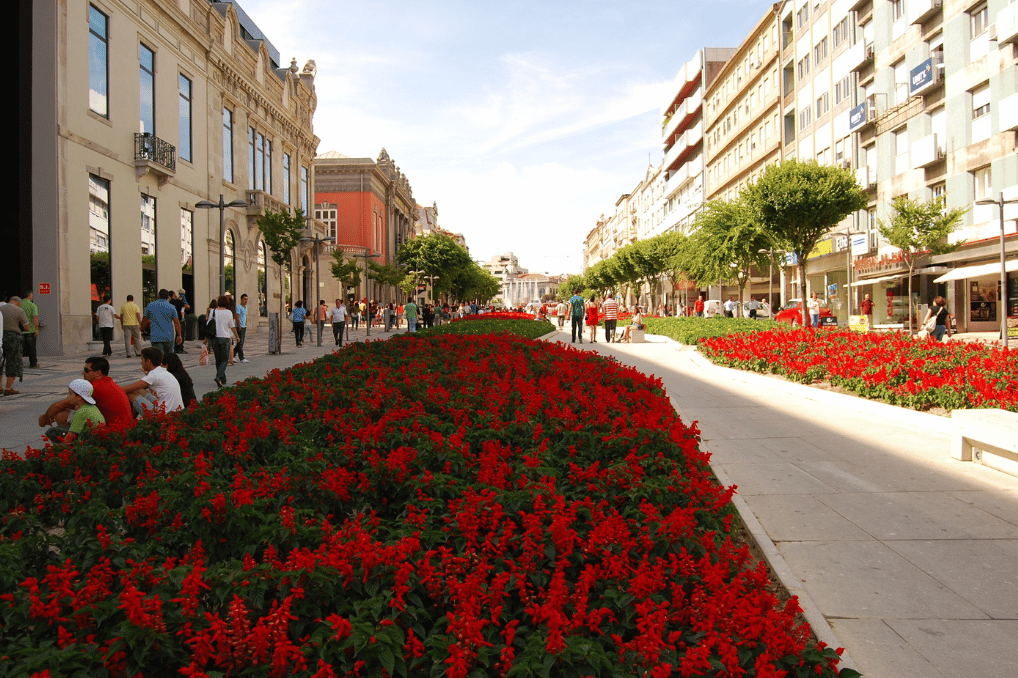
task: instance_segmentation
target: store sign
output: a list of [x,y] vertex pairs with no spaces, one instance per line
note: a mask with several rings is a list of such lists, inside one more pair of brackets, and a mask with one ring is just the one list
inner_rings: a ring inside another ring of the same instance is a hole
[[933,59],[929,58],[910,71],[910,95],[918,94],[932,85],[936,82],[933,65]]
[[834,238],[828,238],[823,240],[817,244],[810,254],[810,258],[815,257],[825,256],[833,253]]
[[799,262],[798,257],[795,253],[787,253],[784,258],[784,266],[797,266]]
[[51,293],[51,287],[50,283],[39,283],[39,295],[47,295]]
[[851,131],[861,126],[867,122],[867,104],[865,102],[850,110],[849,115],[849,130]]
[[894,270],[902,268],[904,261],[904,256],[900,251],[892,254],[876,255],[859,259],[853,263],[854,268],[857,273],[876,271]]
[[865,332],[869,331],[869,316],[865,315],[849,315],[849,327],[850,331]]
[[865,232],[860,234],[855,234],[851,236],[851,252],[852,256],[861,256],[867,254],[869,250],[868,236]]

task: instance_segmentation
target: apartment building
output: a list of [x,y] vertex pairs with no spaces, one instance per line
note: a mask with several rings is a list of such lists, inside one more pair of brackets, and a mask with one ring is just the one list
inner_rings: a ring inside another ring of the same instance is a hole
[[[1004,205],[1004,236],[999,205],[978,203],[993,200],[1018,200],[1018,3],[999,0],[980,2],[953,0],[858,0],[850,5],[856,24],[851,67],[857,80],[856,103],[849,120],[854,139],[858,182],[871,194],[870,208],[858,220],[858,229],[868,236],[855,238],[861,247],[853,248],[855,286],[878,301],[877,322],[900,323],[906,320],[908,276],[899,254],[875,232],[878,220],[890,218],[892,200],[901,195],[922,199],[945,196],[948,207],[968,207],[963,225],[950,239],[963,245],[954,253],[927,257],[913,283],[921,303],[929,303],[935,295],[944,295],[959,327],[969,331],[993,331],[1000,327],[1001,315],[1018,316],[1018,238],[1015,234],[1018,204]],[[1000,289],[1000,256],[1005,247],[1011,270],[1004,290]]]
[[[221,289],[250,296],[263,318],[278,305],[286,284],[272,263],[255,221],[266,211],[311,206],[312,162],[318,142],[311,123],[317,105],[314,64],[281,66],[278,51],[236,3],[201,0],[91,0],[87,2],[33,3],[20,19],[30,59],[28,85],[22,88],[22,115],[31,117],[20,145],[21,193],[16,237],[22,247],[17,276],[34,289],[45,329],[39,336],[39,351],[46,355],[84,353],[96,335],[92,312],[107,293],[118,307],[129,293],[141,304],[152,300],[160,288],[184,289],[193,307],[200,313]],[[240,200],[245,206],[202,210],[202,202],[226,204]]]
[[703,105],[704,95],[726,64],[738,50],[734,48],[705,48],[696,52],[693,58],[679,69],[673,83],[674,94],[662,109],[663,171],[665,175],[662,233],[674,230],[688,231],[705,198],[703,138],[704,132]]

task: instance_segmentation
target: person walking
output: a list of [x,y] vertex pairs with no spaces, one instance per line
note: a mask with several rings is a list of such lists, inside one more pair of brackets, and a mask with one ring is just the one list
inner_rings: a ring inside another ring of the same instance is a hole
[[[179,292],[172,290],[169,291],[170,294],[169,303],[176,309],[178,320],[183,328],[186,322],[186,313],[190,310],[190,306],[185,303],[183,296],[185,292],[182,288]],[[174,347],[174,353],[183,354],[187,353],[182,342]]]
[[353,301],[349,309],[350,323],[351,321],[351,328],[355,330],[358,329],[359,323],[359,307],[356,301]]
[[329,316],[327,303],[322,299],[319,303],[316,313],[315,318],[317,329],[317,345],[321,346],[325,323]]
[[225,294],[218,298],[216,309],[210,311],[211,318],[207,322],[214,322],[214,334],[210,335],[206,332],[206,342],[211,345],[216,360],[216,375],[215,382],[220,388],[226,384],[226,370],[229,360],[231,335],[239,340],[233,313],[230,308],[230,301]]
[[922,324],[924,328],[932,319],[934,322],[934,328],[929,333],[933,341],[940,342],[942,341],[949,328],[950,316],[946,307],[947,301],[943,296],[937,296],[928,310]]
[[164,353],[173,353],[175,344],[183,343],[181,329],[176,309],[169,302],[169,291],[161,288],[158,293],[158,299],[150,303],[146,306],[140,328],[142,332],[149,330],[150,334],[151,345],[159,349]]
[[698,297],[694,304],[694,310],[696,317],[704,317],[705,301],[702,294],[698,296]]
[[295,304],[291,317],[293,325],[293,332],[295,336],[296,347],[302,347],[304,337],[306,312],[302,300],[298,300]]
[[124,336],[126,357],[130,357],[132,345],[133,344],[135,356],[140,358],[141,352],[141,334],[140,330],[141,314],[139,307],[135,304],[133,295],[127,295],[125,303],[121,306],[119,314],[114,317],[120,322]]
[[103,344],[102,357],[107,358],[112,356],[112,350],[111,343],[113,335],[115,317],[116,313],[109,296],[104,296],[102,303],[96,310],[94,314]]
[[807,303],[807,308],[812,327],[819,327],[820,309],[820,304],[817,293],[813,291]]
[[38,318],[39,314],[38,307],[34,304],[32,290],[28,288],[22,298],[22,309],[25,313],[29,324],[29,329],[22,333],[23,348],[22,350],[23,356],[29,358],[29,367],[34,368],[38,367],[37,351],[37,342],[39,326],[39,322]]
[[4,360],[4,372],[6,379],[3,396],[18,395],[20,392],[12,388],[14,379],[23,377],[22,341],[23,332],[29,328],[28,318],[23,309],[21,298],[13,295],[6,304],[0,305],[0,314],[3,320],[2,349]]
[[411,298],[404,306],[404,312],[407,320],[408,328],[408,333],[416,333],[416,328],[418,316],[418,307]]
[[601,305],[605,315],[604,324],[605,338],[606,342],[611,343],[614,339],[614,335],[617,327],[618,311],[618,302],[614,299],[613,295],[610,291]]
[[342,299],[336,298],[335,305],[330,312],[331,317],[333,336],[334,334],[335,345],[341,348],[343,343],[344,333],[347,315],[347,311]]
[[586,307],[586,324],[590,330],[590,339],[591,343],[596,343],[596,334],[598,325],[599,311],[599,307],[596,301],[596,297],[592,295]]
[[234,350],[235,356],[239,359],[241,363],[247,363],[249,362],[244,355],[244,348],[246,337],[248,310],[247,306],[249,298],[247,294],[241,294],[240,303],[236,309],[238,341]]
[[584,314],[584,299],[579,295],[580,289],[574,289],[574,294],[569,300],[569,304],[571,320],[572,338],[572,343],[576,343],[578,338],[580,344],[582,344],[582,326]]

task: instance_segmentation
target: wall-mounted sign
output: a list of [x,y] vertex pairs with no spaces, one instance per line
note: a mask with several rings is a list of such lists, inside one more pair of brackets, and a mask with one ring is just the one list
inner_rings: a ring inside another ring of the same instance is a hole
[[923,62],[918,66],[910,71],[910,80],[909,84],[911,96],[919,93],[936,83],[936,80],[933,65],[933,59],[931,58]]
[[861,256],[869,253],[869,249],[868,236],[865,232],[860,234],[853,234],[851,237],[851,252],[852,256]]
[[854,130],[867,122],[867,103],[864,102],[849,111],[849,131]]

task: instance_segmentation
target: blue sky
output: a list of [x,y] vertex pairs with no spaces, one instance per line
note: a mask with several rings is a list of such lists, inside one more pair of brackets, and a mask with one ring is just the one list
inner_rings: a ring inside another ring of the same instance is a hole
[[612,214],[616,199],[636,186],[650,162],[660,162],[659,110],[673,92],[672,82],[680,66],[704,46],[737,46],[772,3],[749,0],[702,0],[697,3],[583,0],[503,3],[300,0],[239,0],[245,10],[278,49],[284,66],[295,56],[300,67],[309,59],[316,60],[318,105],[314,121],[320,153],[333,150],[354,157],[376,157],[383,146],[408,177],[418,204],[438,203],[440,226],[464,234],[473,258],[480,260],[511,250],[531,272],[570,273],[581,269],[583,240],[601,213]]

